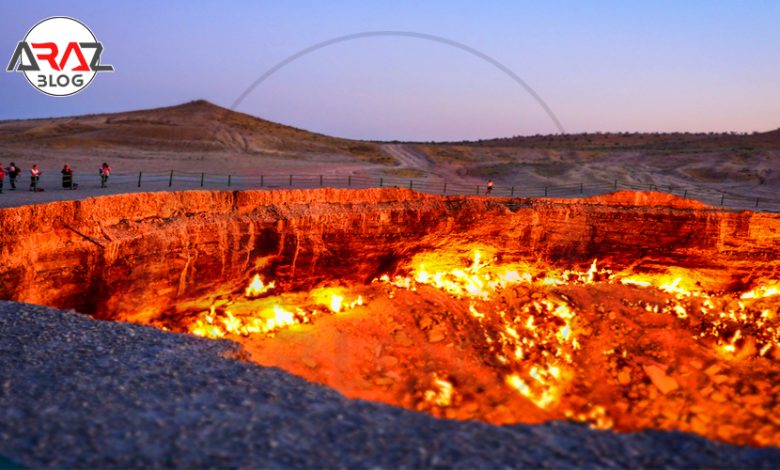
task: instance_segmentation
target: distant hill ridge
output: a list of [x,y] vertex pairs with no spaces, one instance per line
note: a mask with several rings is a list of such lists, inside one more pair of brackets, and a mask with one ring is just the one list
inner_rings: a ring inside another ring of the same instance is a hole
[[126,112],[55,118],[5,121],[0,122],[0,145],[52,148],[105,148],[122,147],[168,151],[185,151],[247,153],[251,154],[271,151],[355,154],[371,157],[381,155],[375,144],[331,137],[294,128],[223,108],[204,100],[197,100],[183,104],[169,107]]
[[[328,136],[273,122],[218,106],[205,100],[196,100],[180,105],[126,112],[52,118],[0,121],[0,145],[22,145],[52,148],[96,148],[127,147],[177,151],[185,150],[251,153],[274,151],[333,153],[347,153],[359,156],[380,158],[381,152],[378,148],[379,142],[360,141]],[[449,145],[594,150],[683,150],[780,148],[780,128],[774,131],[751,134],[721,133],[585,133],[576,134],[521,136],[474,141],[427,143],[437,145]]]

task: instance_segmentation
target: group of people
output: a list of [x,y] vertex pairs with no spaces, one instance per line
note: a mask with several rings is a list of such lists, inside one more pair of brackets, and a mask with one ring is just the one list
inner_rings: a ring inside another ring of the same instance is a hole
[[[3,193],[3,186],[6,175],[9,177],[10,189],[15,191],[17,179],[21,173],[21,169],[12,161],[5,169],[0,162],[0,193]],[[61,171],[62,177],[62,187],[68,189],[77,189],[79,185],[74,182],[73,175],[73,169],[66,163]],[[42,172],[37,164],[33,164],[30,170],[30,191],[40,191],[39,182]],[[106,188],[109,176],[111,172],[111,168],[105,161],[100,168],[99,173],[101,180],[101,188]]]
[[[3,193],[3,189],[4,179],[6,175],[9,177],[11,190],[16,190],[16,181],[22,170],[12,161],[9,166],[4,169],[0,162],[0,193]],[[62,177],[62,187],[68,189],[77,189],[79,185],[74,182],[72,168],[66,163],[61,171]],[[38,185],[42,173],[37,164],[33,164],[30,170],[30,191],[41,191]],[[101,182],[101,188],[106,188],[109,176],[111,172],[111,168],[105,161],[99,169],[99,173]],[[493,191],[493,180],[488,180],[485,193],[489,196]]]

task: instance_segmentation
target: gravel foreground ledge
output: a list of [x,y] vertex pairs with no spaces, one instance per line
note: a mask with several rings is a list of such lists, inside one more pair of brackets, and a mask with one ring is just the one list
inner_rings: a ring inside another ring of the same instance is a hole
[[630,434],[596,431],[582,425],[560,422],[502,427],[475,422],[448,421],[382,404],[348,399],[334,391],[272,368],[266,368],[234,359],[239,351],[234,343],[163,332],[150,327],[95,320],[83,315],[21,303],[0,302],[0,455],[31,468],[138,468],[161,467],[186,468],[215,467],[219,468],[300,467],[306,468],[433,467],[552,467],[557,468],[652,467],[780,468],[780,448],[739,448],[679,432],[652,431]]

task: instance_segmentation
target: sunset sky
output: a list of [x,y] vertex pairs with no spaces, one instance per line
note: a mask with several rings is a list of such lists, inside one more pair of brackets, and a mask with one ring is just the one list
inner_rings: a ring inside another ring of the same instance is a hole
[[[598,131],[765,131],[780,128],[780,1],[538,2],[470,2],[462,1],[412,2],[140,1],[135,2],[58,1],[3,2],[0,18],[0,45],[4,71],[15,47],[35,23],[49,16],[71,16],[87,24],[104,46],[103,62],[114,65],[116,72],[99,75],[85,91],[71,97],[53,98],[35,91],[20,73],[0,73],[0,119],[30,118],[119,111],[172,105],[201,98],[228,108],[250,84],[272,66],[304,48],[335,37],[367,31],[407,31],[441,36],[473,48],[511,69],[541,96],[569,132]],[[494,66],[457,48],[413,38],[379,37],[336,44],[300,58],[268,79],[245,99],[237,110],[275,121],[322,133],[353,138],[415,140],[457,140],[558,132],[551,119],[526,91]]]

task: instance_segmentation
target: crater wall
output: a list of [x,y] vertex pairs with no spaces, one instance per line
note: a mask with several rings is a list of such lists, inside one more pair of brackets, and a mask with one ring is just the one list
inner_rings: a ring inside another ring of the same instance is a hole
[[221,289],[240,289],[253,272],[269,272],[288,288],[307,288],[326,278],[365,281],[392,269],[421,250],[457,248],[459,244],[485,243],[505,250],[510,256],[566,265],[588,262],[594,258],[609,259],[614,266],[644,263],[679,265],[716,270],[729,266],[730,283],[743,284],[758,276],[777,274],[780,251],[780,217],[774,214],[720,211],[659,193],[622,193],[581,200],[533,200],[434,196],[401,189],[388,188],[363,190],[205,191],[129,194],[4,209],[0,210],[0,298],[72,309],[104,318],[147,321],[173,304]]

